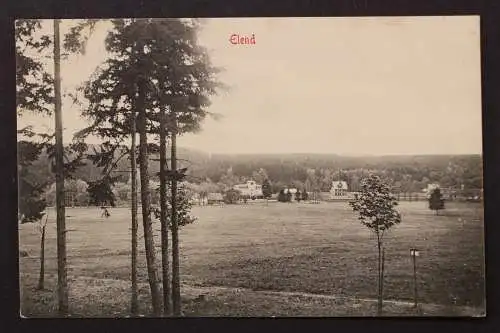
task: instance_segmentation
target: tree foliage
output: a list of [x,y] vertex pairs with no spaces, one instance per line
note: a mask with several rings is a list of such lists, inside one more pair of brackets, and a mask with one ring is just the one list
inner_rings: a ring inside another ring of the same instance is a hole
[[18,116],[25,111],[46,114],[51,114],[53,111],[53,104],[54,100],[53,91],[53,77],[45,70],[42,59],[44,55],[51,51],[52,40],[51,36],[40,34],[41,24],[40,20],[27,19],[15,20],[16,61],[16,82],[17,92],[16,96],[17,110]]
[[32,222],[38,221],[43,217],[47,204],[43,195],[44,190],[44,186],[40,184],[33,184],[28,181],[24,178],[20,178],[19,185],[19,194],[18,213],[21,218],[21,223]]
[[[372,159],[370,168],[363,168],[361,161],[347,157],[332,157],[329,161],[329,166],[321,159],[312,156],[307,160],[302,160],[295,155],[283,156],[284,162],[267,156],[253,156],[253,160],[248,160],[246,156],[235,158],[229,155],[215,155],[210,159],[201,152],[191,150],[180,147],[178,151],[181,165],[182,159],[189,160],[189,180],[196,183],[208,182],[219,188],[231,188],[234,184],[243,183],[245,178],[250,179],[255,171],[262,167],[267,170],[273,193],[278,193],[280,189],[293,184],[303,192],[304,189],[313,193],[313,187],[311,182],[307,177],[303,178],[307,168],[318,170],[321,192],[329,192],[331,188],[331,173],[335,174],[334,165],[341,162],[346,168],[342,171],[342,180],[346,180],[350,191],[359,191],[361,187],[361,179],[370,173],[377,174],[383,179],[387,179],[394,188],[395,193],[421,192],[430,183],[438,183],[442,189],[450,186],[456,189],[457,193],[472,196],[482,188],[482,165],[480,157],[470,155],[441,157],[431,156],[419,157],[416,164],[413,159],[393,156],[389,159],[380,157]],[[39,160],[34,162],[32,167],[28,167],[38,180],[42,181],[47,177],[46,156],[42,153]],[[91,179],[91,175],[95,175],[101,172],[100,168],[90,163],[75,170],[75,176],[86,181]],[[126,180],[130,166],[126,159],[122,159],[117,162],[117,169],[119,175]],[[159,169],[159,162],[151,159],[149,164],[151,169],[150,175],[154,175]],[[115,160],[122,154],[117,150]],[[233,166],[231,173],[227,171]],[[315,172],[310,175],[316,177]],[[461,184],[465,186],[461,191]]]
[[308,194],[306,190],[304,189],[302,192],[302,199],[303,201],[307,201],[308,199]]
[[[82,115],[92,120],[92,125],[80,132],[79,137],[92,133],[107,138],[130,134],[130,111],[133,107],[137,96],[137,79],[144,78],[147,83],[145,106],[148,110],[147,115],[148,133],[158,133],[158,107],[167,107],[170,115],[172,108],[176,108],[175,116],[179,125],[179,134],[196,131],[200,128],[201,122],[209,115],[217,116],[207,111],[210,101],[209,97],[223,87],[215,78],[221,69],[212,66],[205,49],[196,43],[196,36],[199,29],[199,24],[178,19],[138,19],[128,20],[119,19],[111,21],[113,26],[106,39],[106,50],[112,54],[98,69],[93,76],[81,89],[89,103]],[[137,46],[140,41],[144,50],[138,50]]]
[[43,216],[47,204],[43,195],[47,182],[40,182],[37,178],[33,176],[28,168],[36,160],[43,149],[43,145],[28,141],[21,141],[17,143],[18,149],[18,186],[19,190],[18,197],[18,215],[19,213],[21,223],[32,222],[40,220]]
[[[177,197],[176,195],[177,203],[176,212],[177,216],[178,226],[181,227],[186,225],[191,224],[196,222],[196,217],[191,216],[190,214],[192,206],[189,195],[189,191],[185,188],[181,186],[177,190]],[[167,185],[167,198],[166,205],[167,209],[166,212],[168,224],[167,225],[170,230],[171,226],[172,211],[171,198],[171,190],[170,185]],[[156,207],[153,209],[154,217],[159,220],[161,215],[161,211],[159,207]],[[159,194],[159,187],[154,190]]]
[[285,190],[283,189],[281,189],[278,194],[278,196],[277,200],[280,202],[289,202],[291,199],[291,193],[289,192],[285,192]]
[[[64,161],[63,166],[63,170],[64,178],[74,178],[76,170],[86,165],[85,157],[85,153],[87,149],[87,145],[81,141],[76,141],[63,148],[63,157]],[[48,145],[46,150],[49,158],[51,161],[51,170],[54,174],[56,171],[55,160],[56,152],[55,145]]]
[[389,185],[378,176],[372,174],[362,181],[360,193],[356,196],[354,200],[349,203],[354,212],[358,212],[358,218],[361,223],[372,231],[377,236],[378,260],[378,311],[380,315],[382,311],[383,288],[384,270],[384,255],[383,238],[386,232],[392,227],[401,222],[401,215],[395,208],[398,203],[395,196],[391,193]]
[[[55,147],[54,140],[55,134],[43,133],[37,133],[33,131],[32,126],[28,126],[17,131],[19,135],[27,137],[31,140],[18,140],[18,165],[27,169],[39,182],[43,181],[48,182],[49,175],[45,173],[40,174],[38,161],[42,160],[42,165],[46,163],[50,164],[50,173],[55,174]],[[77,140],[65,146],[63,150],[63,170],[65,178],[74,178],[76,171],[86,165],[85,158],[85,154],[88,148],[87,144],[82,141]],[[45,155],[42,159],[40,155]]]
[[261,168],[259,168],[259,170],[253,172],[251,177],[255,182],[259,184],[263,184],[265,181],[269,179],[269,178],[265,169]]
[[[47,179],[39,178],[33,173],[32,164],[37,161],[41,153],[45,147],[45,142],[37,142],[22,140],[17,142],[18,164],[18,213],[21,223],[32,222],[39,220],[43,217],[45,209],[47,205],[44,195],[45,188],[48,184]],[[29,137],[34,137],[36,134],[28,127],[18,131]]]
[[272,195],[272,189],[270,181],[266,178],[263,183],[262,186],[262,190],[263,196],[265,199],[269,199]]
[[398,205],[396,198],[391,192],[387,183],[383,182],[379,176],[371,175],[361,183],[361,190],[356,199],[350,202],[352,209],[359,214],[358,218],[360,222],[378,235],[382,236],[391,227],[401,222],[401,217],[399,213],[394,207]]
[[85,19],[83,20],[75,20],[75,25],[71,26],[68,33],[64,35],[64,39],[63,46],[65,50],[71,53],[78,54],[85,54],[86,48],[87,43],[97,24],[99,20],[95,19]]
[[[152,153],[147,144],[148,139],[147,134],[158,134],[160,120],[169,133],[181,134],[199,130],[202,121],[210,114],[206,109],[210,104],[210,98],[221,86],[215,77],[219,70],[212,66],[206,50],[197,43],[197,35],[199,27],[197,20],[170,19],[111,19],[112,27],[106,38],[105,44],[110,56],[81,90],[89,103],[83,114],[91,121],[91,126],[78,133],[77,137],[85,137],[92,134],[105,139],[119,142],[132,132],[131,124],[138,114],[136,130],[140,133],[139,163],[141,171],[141,193],[148,267],[154,311],[158,312],[157,292],[154,269],[154,254],[151,250],[153,242],[149,222],[150,216],[149,197],[148,156]],[[173,171],[169,179],[181,180],[187,170]],[[174,222],[172,230],[174,256],[178,252],[175,243],[177,229]],[[166,111],[168,120],[160,119],[160,111]],[[174,258],[173,262],[175,274],[176,258]],[[174,300],[174,305],[179,303]],[[174,202],[173,212],[176,206]]]
[[235,204],[239,202],[241,196],[241,192],[238,190],[234,189],[230,189],[224,192],[224,202],[227,204]]
[[112,185],[114,184],[115,179],[111,177],[106,177],[97,181],[89,182],[87,190],[89,194],[89,204],[97,206],[104,206],[109,205],[113,207],[115,206],[115,196],[112,189]]
[[[82,166],[82,156],[86,145],[82,142],[75,142],[69,146],[71,153],[76,153],[76,158],[69,158],[63,146],[62,134],[61,111],[61,82],[60,71],[61,51],[59,42],[60,34],[60,21],[56,18],[53,22],[53,39],[47,35],[41,35],[41,22],[37,20],[18,20],[15,25],[16,47],[16,89],[17,114],[22,115],[24,111],[49,114],[55,113],[56,126],[54,135],[44,134],[48,137],[55,138],[55,145],[49,144],[47,139],[43,146],[49,157],[54,158],[58,163],[52,163],[51,171],[56,174],[57,190],[57,245],[58,267],[58,295],[59,311],[60,315],[66,315],[68,310],[68,293],[66,273],[66,238],[64,204],[64,178],[68,178],[78,168]],[[31,215],[39,216],[33,211],[38,211],[46,204],[41,196],[41,186],[30,186],[26,178],[26,171],[21,164],[20,177],[20,211],[25,210]],[[54,47],[52,57],[54,64],[54,78],[46,72],[42,59],[46,56],[45,51],[48,51],[52,43]],[[29,137],[34,137],[33,133],[24,133]],[[33,198],[35,193],[37,197],[34,203]],[[42,150],[38,149],[38,157]],[[41,282],[43,275],[43,268],[41,274]],[[42,250],[44,242],[42,240]]]
[[437,216],[439,210],[443,210],[445,207],[444,200],[442,196],[441,190],[438,188],[434,188],[430,194],[429,199],[429,209],[434,210]]

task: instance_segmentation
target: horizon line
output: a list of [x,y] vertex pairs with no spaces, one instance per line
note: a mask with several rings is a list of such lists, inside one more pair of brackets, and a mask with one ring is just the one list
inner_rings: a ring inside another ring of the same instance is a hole
[[474,155],[478,155],[482,156],[484,152],[475,152],[453,153],[384,153],[380,154],[374,153],[348,153],[326,152],[213,152],[207,151],[203,149],[187,146],[178,146],[178,148],[188,149],[208,154],[209,155],[335,155],[345,157],[374,157],[397,156],[455,156]]
[[[325,155],[333,155],[341,157],[400,157],[423,156],[465,156],[476,155],[483,156],[483,152],[446,153],[384,153],[380,154],[374,153],[347,153],[325,152],[211,152],[203,149],[190,146],[186,146],[178,145],[178,149],[186,149],[209,155],[230,155],[237,156],[248,155],[246,156],[255,155]],[[101,143],[95,143],[91,142],[86,144],[90,146],[95,144],[97,147]],[[71,143],[64,143],[65,147]]]

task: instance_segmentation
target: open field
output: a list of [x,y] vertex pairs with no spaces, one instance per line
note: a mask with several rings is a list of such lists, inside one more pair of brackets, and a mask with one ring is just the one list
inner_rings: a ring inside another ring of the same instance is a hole
[[[181,230],[181,272],[186,298],[185,310],[187,314],[200,315],[341,315],[360,315],[374,313],[371,304],[355,311],[352,300],[339,302],[300,295],[316,294],[363,299],[376,299],[376,241],[369,231],[358,222],[346,202],[313,204],[304,203],[278,203],[212,207],[193,207],[193,213],[199,220]],[[399,208],[404,221],[386,235],[386,275],[384,291],[385,299],[413,302],[413,271],[408,248],[418,247],[422,254],[417,259],[419,302],[440,305],[446,309],[437,314],[460,314],[457,308],[474,307],[480,314],[484,309],[483,219],[481,204],[449,203],[440,217],[428,210],[426,202],[403,202]],[[112,208],[110,219],[101,218],[100,208],[67,208],[69,278],[72,282],[71,299],[79,304],[94,305],[93,309],[74,309],[74,313],[101,315],[127,312],[129,299],[130,253],[130,227],[129,208]],[[31,290],[36,281],[38,269],[39,235],[32,224],[20,225],[20,249],[28,252],[29,257],[20,258],[21,284],[24,316],[39,315],[50,310],[54,291],[35,292]],[[53,290],[56,267],[55,212],[50,210],[46,248],[47,287]],[[142,238],[141,240],[139,282],[147,282]],[[190,299],[198,292],[213,295],[201,306]],[[84,292],[90,278],[96,295],[83,297],[81,302],[76,301]],[[144,310],[148,307],[147,288],[146,284],[141,288]],[[115,307],[108,312],[104,299],[114,299]],[[389,304],[386,310],[394,314],[409,314],[401,309],[392,311]],[[295,294],[273,294],[265,291],[297,292]],[[261,307],[270,302],[276,305],[272,308]],[[282,304],[276,299],[268,299],[279,295]],[[291,296],[295,301],[283,301]],[[293,309],[284,304],[295,304]]]

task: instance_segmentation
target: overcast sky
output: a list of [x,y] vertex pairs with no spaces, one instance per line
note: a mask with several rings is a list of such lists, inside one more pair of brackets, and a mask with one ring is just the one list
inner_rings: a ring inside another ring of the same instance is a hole
[[[481,153],[481,98],[479,17],[463,17],[391,18],[323,18],[209,19],[199,38],[200,43],[208,47],[214,64],[226,68],[220,79],[232,88],[214,99],[209,111],[224,115],[220,120],[206,120],[200,133],[179,138],[180,145],[214,153],[331,153],[355,155],[366,154],[442,154]],[[104,39],[109,25],[101,24],[88,44],[87,54],[62,64],[63,90],[69,91],[88,78],[97,65],[105,59]],[[79,118],[79,108],[64,100],[63,115],[65,141],[70,141],[74,131],[85,127],[85,121]],[[230,34],[255,35],[256,45],[232,45],[229,41]],[[30,123],[52,128],[52,118],[26,117],[19,120],[18,128]]]

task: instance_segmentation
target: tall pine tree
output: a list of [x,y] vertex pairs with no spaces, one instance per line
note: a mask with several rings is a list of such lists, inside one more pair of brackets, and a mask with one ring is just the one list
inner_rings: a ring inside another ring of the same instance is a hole
[[[162,129],[162,137],[166,137],[167,133],[179,135],[198,130],[203,119],[210,114],[206,109],[210,102],[209,98],[220,85],[214,77],[218,70],[210,64],[206,51],[196,43],[196,37],[199,25],[196,21],[177,19],[135,19],[133,20],[112,20],[113,28],[106,40],[106,45],[111,54],[104,67],[85,89],[85,95],[90,101],[90,105],[85,114],[94,120],[94,126],[81,133],[98,133],[102,136],[120,136],[131,131],[123,128],[123,124],[130,124],[130,107],[137,113],[137,130],[140,135],[139,164],[141,169],[141,196],[149,276],[155,314],[159,313],[159,303],[158,299],[152,239],[147,170],[148,152],[148,133],[159,133],[158,124]],[[172,284],[174,315],[180,315],[179,265],[177,225],[176,220],[176,182],[183,179],[185,170],[176,171],[175,140],[176,136],[171,135],[173,154],[171,158],[174,168],[168,175],[163,171],[162,183],[171,182],[172,198],[173,277]],[[162,256],[168,256],[166,233],[163,227]],[[168,261],[163,260],[164,265],[163,274],[164,283],[168,281]],[[162,140],[162,162],[165,162],[166,140]],[[168,294],[164,298],[165,311],[168,312]],[[166,226],[165,216],[161,225]],[[164,287],[164,293],[168,293],[168,289]],[[163,195],[163,202],[167,198]]]

